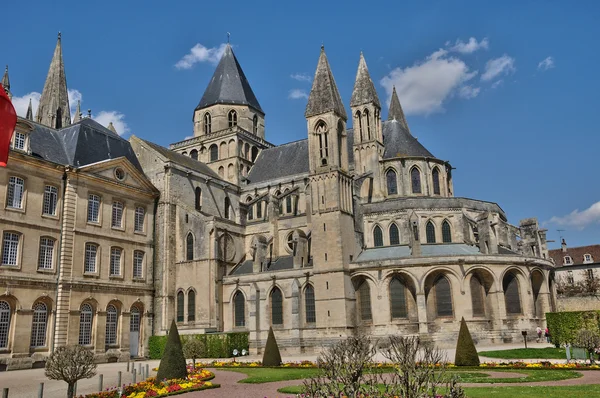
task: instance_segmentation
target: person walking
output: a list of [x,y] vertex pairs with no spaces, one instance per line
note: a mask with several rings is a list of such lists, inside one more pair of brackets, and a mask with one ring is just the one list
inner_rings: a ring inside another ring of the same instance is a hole
[[550,343],[550,333],[548,327],[546,327],[545,332],[546,342],[549,343]]
[[542,340],[542,332],[543,332],[541,328],[541,327],[538,326],[536,329],[537,337],[537,341],[539,344]]

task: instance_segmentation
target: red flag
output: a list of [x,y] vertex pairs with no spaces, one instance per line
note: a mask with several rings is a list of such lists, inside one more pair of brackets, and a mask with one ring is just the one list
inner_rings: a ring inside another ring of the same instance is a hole
[[0,85],[0,167],[6,167],[9,153],[10,142],[15,129],[17,118],[16,112],[2,85]]

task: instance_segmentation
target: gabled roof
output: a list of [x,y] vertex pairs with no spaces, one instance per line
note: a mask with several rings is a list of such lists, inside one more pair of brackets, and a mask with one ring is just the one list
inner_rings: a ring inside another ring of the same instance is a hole
[[305,139],[262,150],[258,156],[253,167],[252,167],[248,176],[250,183],[258,183],[287,176],[306,173],[309,173],[309,164],[308,141],[309,140]]
[[336,113],[344,119],[347,119],[347,115],[332,73],[323,47],[321,47],[321,51],[311,90],[308,100],[305,115],[306,118],[332,111]]
[[250,106],[264,115],[264,112],[252,90],[250,85],[230,45],[227,44],[225,51],[196,109],[197,110],[216,104],[245,105]]
[[562,249],[557,249],[549,250],[549,255],[554,261],[556,266],[559,267],[564,266],[564,257],[570,256],[572,260],[572,265],[580,265],[584,263],[584,255],[589,253],[592,257],[592,263],[596,263],[600,262],[600,245],[588,245],[590,246],[571,247],[567,247],[565,252],[562,251]]
[[434,157],[416,138],[412,136],[402,123],[397,120],[389,120],[382,123],[383,127],[383,136],[385,148],[384,158],[391,158],[405,156],[411,156]]
[[358,106],[366,104],[373,103],[376,107],[381,108],[380,102],[375,88],[370,76],[363,54],[361,51],[359,63],[354,86],[350,103],[350,106]]

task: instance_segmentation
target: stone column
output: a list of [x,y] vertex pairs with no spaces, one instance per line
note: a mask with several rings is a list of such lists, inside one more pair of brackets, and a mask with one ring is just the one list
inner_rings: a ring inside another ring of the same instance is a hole
[[95,349],[94,350],[96,354],[104,354],[106,350],[105,347],[106,322],[106,311],[99,311],[96,313],[95,326],[95,331],[93,341]]
[[429,333],[428,329],[428,325],[427,308],[425,294],[423,293],[417,293],[417,310],[419,326],[419,334],[427,334]]
[[504,321],[506,318],[506,309],[503,292],[500,290],[494,290],[496,291],[491,291],[487,294],[491,297],[490,300],[493,304],[495,308],[494,309],[495,315],[492,319],[493,329],[499,331],[504,329]]
[[17,309],[14,319],[13,334],[12,357],[28,357],[30,350],[30,344],[33,313],[33,309]]
[[79,343],[79,330],[80,310],[71,310],[69,314],[69,326],[67,340],[67,344],[71,345]]
[[129,355],[130,343],[130,312],[122,312],[121,321],[121,331],[120,342],[119,346],[123,354]]

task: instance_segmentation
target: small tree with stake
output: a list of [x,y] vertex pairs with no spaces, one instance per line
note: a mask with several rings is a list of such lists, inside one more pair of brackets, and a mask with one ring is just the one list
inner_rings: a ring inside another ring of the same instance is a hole
[[56,349],[50,356],[46,362],[45,369],[45,374],[49,379],[56,380],[64,380],[68,385],[67,398],[73,398],[75,384],[78,380],[83,379],[90,378],[96,375],[96,365],[94,361],[94,353],[79,345],[73,345],[71,346],[63,346]]
[[197,358],[201,358],[205,355],[206,349],[204,342],[196,338],[191,337],[185,342],[183,346],[183,351],[185,358],[191,358],[193,362],[193,367],[195,370],[195,361]]
[[600,347],[600,336],[597,332],[584,329],[580,331],[575,340],[575,344],[579,347],[586,349],[588,351],[590,359],[590,364],[594,364],[594,358],[595,350]]

